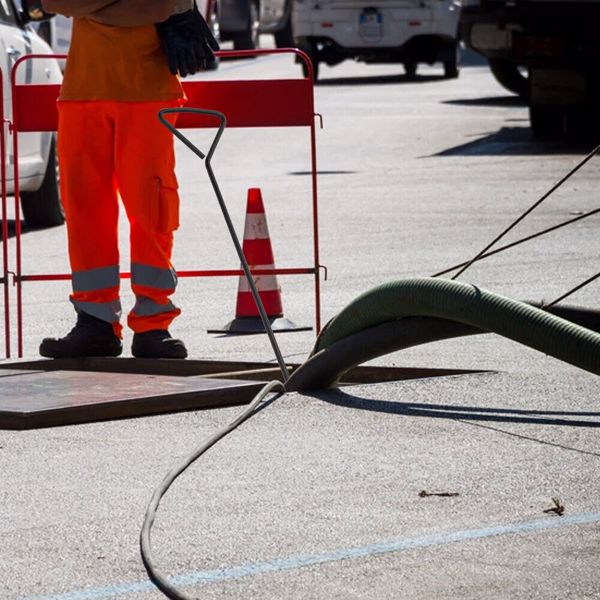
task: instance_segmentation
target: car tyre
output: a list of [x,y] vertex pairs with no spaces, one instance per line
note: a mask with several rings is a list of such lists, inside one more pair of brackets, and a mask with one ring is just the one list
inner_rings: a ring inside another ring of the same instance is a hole
[[50,21],[44,21],[39,24],[37,31],[38,35],[51,47],[53,46],[53,42],[51,32],[51,28]]
[[[220,31],[218,9],[218,5],[217,0],[211,3],[210,13],[206,19],[208,26],[214,37],[220,45],[221,41],[220,36]],[[219,66],[219,58],[213,55],[211,59],[207,61],[206,70],[209,71],[217,70]]]
[[245,30],[241,32],[232,35],[234,50],[251,50],[259,47],[259,5],[258,0],[249,0],[249,19]]
[[41,187],[36,192],[21,192],[20,196],[23,216],[26,224],[31,227],[49,227],[61,225],[65,222],[64,210],[60,198],[58,164],[56,154],[55,135],[51,142],[46,170]]

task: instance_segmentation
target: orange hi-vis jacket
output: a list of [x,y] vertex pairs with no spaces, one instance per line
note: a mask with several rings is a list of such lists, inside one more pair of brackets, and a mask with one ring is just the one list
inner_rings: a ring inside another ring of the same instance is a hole
[[183,90],[178,78],[170,73],[156,30],[154,26],[126,27],[108,26],[89,19],[75,17],[73,21],[72,36],[69,53],[59,100],[105,100],[129,102],[177,100],[183,98]]
[[132,27],[117,27],[100,24],[90,19],[75,17],[72,38],[59,100],[58,150],[61,192],[66,215],[73,288],[71,299],[77,311],[87,313],[112,323],[116,333],[121,336],[120,276],[118,230],[118,195],[122,200],[130,225],[131,263],[131,286],[137,300],[128,317],[128,325],[135,332],[167,328],[180,311],[169,299],[178,282],[171,261],[173,234],[179,223],[179,205],[172,134],[157,120],[160,108],[182,105],[184,96],[180,81],[170,73],[154,26]]

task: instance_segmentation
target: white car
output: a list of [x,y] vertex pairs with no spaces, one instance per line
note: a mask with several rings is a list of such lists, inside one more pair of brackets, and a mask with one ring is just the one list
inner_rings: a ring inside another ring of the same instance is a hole
[[[414,77],[418,63],[429,63],[442,62],[446,78],[456,78],[459,73],[459,62],[458,27],[461,4],[458,0],[294,0],[292,11],[292,30],[297,46],[309,56],[313,65],[314,79],[318,77],[318,66],[321,61],[332,66],[349,58],[368,63],[402,63],[408,77]],[[306,77],[307,68],[303,65]]]
[[[52,226],[64,223],[64,215],[60,199],[55,140],[55,133],[19,133],[19,184],[23,217],[29,226]],[[48,45],[36,32],[32,24],[35,19],[40,20],[45,17],[39,1],[31,0],[22,0],[22,6],[17,7],[14,0],[0,0],[0,41],[4,55],[1,64],[3,80],[4,114],[9,121],[12,117],[11,82],[11,70],[17,59],[28,54],[53,54],[52,49]],[[62,73],[57,60],[48,58],[28,61],[17,70],[17,83],[58,84],[62,81]],[[7,134],[6,139],[7,152],[6,181],[8,195],[14,193],[12,140]]]

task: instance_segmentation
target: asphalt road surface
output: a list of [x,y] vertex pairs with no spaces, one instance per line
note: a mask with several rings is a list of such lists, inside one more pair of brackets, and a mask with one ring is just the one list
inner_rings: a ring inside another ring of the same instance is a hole
[[[199,598],[314,599],[600,598],[600,441],[600,384],[595,376],[499,336],[484,335],[421,346],[375,359],[375,365],[483,370],[478,374],[351,386],[312,395],[289,394],[270,405],[210,451],[178,480],[161,505],[153,538],[156,562],[184,592]],[[468,57],[458,80],[443,80],[441,66],[424,66],[410,82],[399,65],[371,66],[348,62],[322,71],[314,104],[324,123],[317,133],[320,252],[328,277],[322,283],[322,318],[328,321],[359,294],[391,280],[430,275],[472,257],[539,198],[595,146],[596,140],[535,141],[530,135],[526,105],[497,85],[486,66]],[[149,600],[163,597],[149,583],[139,557],[138,538],[147,502],[169,468],[240,413],[239,407],[20,432],[0,431],[0,597],[12,600]],[[277,267],[310,266],[312,258],[309,143],[306,129],[227,129],[212,162],[236,228],[242,236],[248,187],[261,187]],[[459,279],[516,299],[552,301],[597,272],[600,246],[596,216],[473,265]],[[175,301],[184,309],[171,331],[185,340],[192,358],[275,361],[266,336],[239,337],[207,334],[234,318],[237,278],[181,278]],[[178,270],[238,268],[238,261],[202,163],[178,141],[178,172],[182,201],[182,225],[177,234],[174,261]],[[599,158],[594,158],[506,237],[507,243],[598,207]],[[66,333],[74,320],[66,283],[26,283],[23,313],[25,358],[35,358],[41,337]],[[29,273],[67,272],[64,227],[24,232],[23,269]],[[300,67],[285,55],[254,60],[224,61],[210,77],[228,79],[300,76]],[[310,276],[280,277],[285,316],[299,325],[314,325],[314,293]],[[291,362],[304,361],[314,341],[314,330],[277,335],[283,355]],[[600,288],[596,281],[568,298],[571,304],[598,307]],[[212,132],[189,131],[192,142],[207,149]],[[123,263],[127,268],[127,225],[122,219]],[[125,281],[123,299],[125,310],[133,303]]]

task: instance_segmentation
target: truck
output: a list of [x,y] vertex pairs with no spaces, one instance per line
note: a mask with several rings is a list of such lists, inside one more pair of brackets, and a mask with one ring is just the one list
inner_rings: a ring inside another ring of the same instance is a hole
[[460,21],[460,32],[464,45],[488,59],[491,71],[501,85],[522,97],[528,105],[530,126],[535,138],[549,138],[585,134],[599,129],[600,119],[600,68],[600,37],[597,32],[600,21],[600,0],[464,0]]
[[[311,60],[313,76],[316,81],[319,74],[319,64],[324,63],[333,66],[347,59],[352,59],[369,64],[380,63],[402,63],[407,77],[415,77],[419,63],[443,63],[444,78],[455,78],[459,76],[460,50],[458,39],[458,28],[461,3],[457,0],[294,0],[291,13],[293,35],[297,47],[305,52]],[[305,77],[308,69],[302,62]]]

